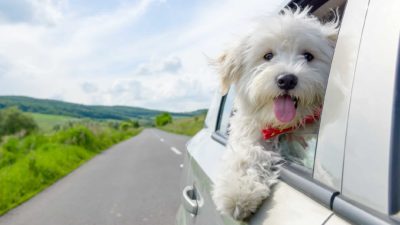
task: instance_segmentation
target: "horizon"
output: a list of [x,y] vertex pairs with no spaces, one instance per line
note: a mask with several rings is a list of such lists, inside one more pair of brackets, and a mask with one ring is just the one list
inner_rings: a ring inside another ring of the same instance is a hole
[[118,105],[156,109],[162,111],[171,111],[177,109],[185,111],[208,108],[219,85],[217,72],[208,64],[208,58],[216,58],[225,49],[227,45],[247,31],[254,19],[268,13],[273,7],[264,7],[280,4],[280,1],[266,0],[252,0],[244,2],[239,0],[207,1],[194,0],[189,2],[182,0],[118,0],[114,1],[96,0],[88,0],[84,2],[77,0],[5,0],[0,2],[0,67],[0,95],[12,95],[64,101],[78,104],[95,105]]
[[99,106],[106,107],[120,107],[135,108],[148,110],[153,111],[166,112],[171,113],[182,114],[195,112],[204,110],[208,110],[208,108],[201,108],[193,110],[187,111],[177,111],[161,110],[150,108],[143,107],[139,106],[117,105],[110,105],[90,104],[85,104],[72,102],[61,100],[52,99],[42,98],[38,98],[29,96],[17,95],[0,95],[0,99],[2,97],[16,97],[27,98],[42,101],[51,101],[60,102],[68,104],[80,105],[84,106],[93,107]]

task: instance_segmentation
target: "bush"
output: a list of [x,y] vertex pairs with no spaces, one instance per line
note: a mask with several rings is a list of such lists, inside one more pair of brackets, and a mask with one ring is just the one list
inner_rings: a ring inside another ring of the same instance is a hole
[[118,129],[120,127],[120,123],[115,121],[109,121],[107,124],[109,125],[107,126],[113,129]]
[[158,127],[159,126],[165,126],[167,124],[172,123],[172,116],[168,113],[163,113],[161,114],[157,116],[156,115],[155,122]]
[[120,129],[124,131],[128,130],[131,126],[129,123],[125,122],[124,122],[120,124]]
[[192,136],[202,129],[204,125],[205,115],[200,115],[200,116],[185,118],[180,118],[175,120],[171,123],[164,126],[160,127],[159,128],[166,131],[174,133],[188,135],[188,136]]
[[6,150],[2,148],[0,148],[0,170],[3,167],[11,165],[16,162],[17,158],[17,155]]
[[96,142],[97,142],[96,138],[91,130],[84,126],[76,126],[63,131],[59,132],[56,137],[57,142],[64,144],[78,146],[93,151],[95,151],[99,149],[99,147]]
[[60,124],[55,124],[57,125],[54,125],[52,129],[54,131],[58,131],[62,129],[60,128],[62,128]]
[[131,124],[132,128],[139,128],[140,126],[139,122],[136,120],[129,120],[130,124]]
[[6,135],[10,135],[15,134],[21,132],[25,134],[28,134],[37,129],[38,129],[38,126],[34,120],[31,116],[26,115],[19,110],[15,107],[11,107],[6,109],[0,110],[0,137]]
[[10,139],[9,137],[5,143],[4,143],[2,147],[9,152],[17,153],[15,152],[17,152],[19,148],[18,149],[19,142],[18,138],[14,137],[10,137]]
[[49,138],[43,135],[39,134],[32,134],[22,139],[19,147],[23,149],[25,153],[27,153],[32,150],[36,149],[41,146],[47,143]]
[[124,131],[125,131],[131,128],[139,128],[140,126],[138,121],[134,120],[127,120],[125,121],[121,123],[120,122],[119,128]]

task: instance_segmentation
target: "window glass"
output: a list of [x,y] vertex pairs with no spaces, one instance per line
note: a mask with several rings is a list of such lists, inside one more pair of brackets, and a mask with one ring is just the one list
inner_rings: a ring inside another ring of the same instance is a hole
[[[298,128],[295,133],[288,133],[280,135],[279,140],[279,146],[281,151],[281,155],[291,164],[297,167],[298,165],[304,171],[311,174],[314,166],[315,152],[316,152],[318,133],[318,127],[315,127],[315,129],[310,129]],[[339,13],[340,19],[342,18],[346,4],[346,0],[330,0],[325,3],[315,10],[313,14],[323,21],[331,20],[335,16],[333,9],[337,9]]]
[[296,130],[296,134],[290,133],[282,134],[279,139],[279,143],[281,151],[281,155],[287,160],[292,163],[303,166],[307,172],[311,172],[313,168],[315,152],[317,143],[317,139],[318,135],[317,133],[306,133],[298,134]]
[[234,88],[232,86],[229,91],[227,95],[223,97],[222,104],[223,104],[221,113],[220,114],[219,126],[217,127],[217,131],[221,134],[225,136],[228,136],[229,132],[229,120],[230,118],[233,114],[233,102],[235,94],[234,92]]
[[[279,139],[279,143],[281,151],[281,155],[287,160],[292,163],[303,166],[307,171],[312,170],[313,166],[315,152],[317,141],[318,132],[315,130],[308,130],[300,128],[296,130],[296,136],[292,133],[288,133],[280,135]],[[217,132],[222,135],[226,137],[229,135],[229,125],[230,119],[234,112],[233,106],[235,94],[234,88],[232,86],[227,94],[222,98],[221,105],[221,109],[219,117],[219,123],[217,127]]]

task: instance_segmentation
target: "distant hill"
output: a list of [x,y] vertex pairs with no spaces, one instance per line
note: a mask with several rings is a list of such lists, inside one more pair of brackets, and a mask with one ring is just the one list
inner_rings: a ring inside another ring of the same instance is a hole
[[[144,119],[148,119],[165,111],[154,110],[136,107],[120,106],[94,106],[78,104],[54,100],[42,99],[20,96],[0,96],[0,109],[12,106],[16,106],[21,110],[25,112],[30,112],[55,115],[61,115],[81,118],[104,119],[111,119],[122,120],[131,118]],[[191,112],[175,113],[171,113],[172,116],[177,117],[187,117],[205,114],[206,110],[203,109]]]

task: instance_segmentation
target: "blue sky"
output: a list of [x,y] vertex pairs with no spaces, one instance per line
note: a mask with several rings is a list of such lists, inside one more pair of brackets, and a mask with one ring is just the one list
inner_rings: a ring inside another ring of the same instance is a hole
[[48,98],[86,104],[117,105],[137,106],[172,111],[187,111],[208,107],[212,97],[218,87],[218,78],[214,70],[208,63],[208,58],[215,58],[227,47],[229,43],[245,33],[254,19],[275,10],[278,6],[282,6],[281,0],[221,0],[217,1],[207,0],[64,0],[0,0],[0,95],[23,95],[41,98]]

